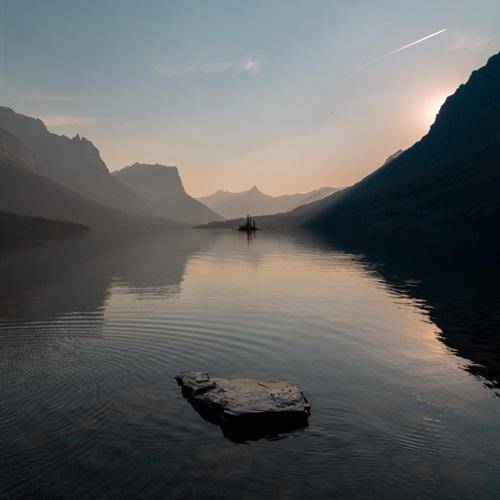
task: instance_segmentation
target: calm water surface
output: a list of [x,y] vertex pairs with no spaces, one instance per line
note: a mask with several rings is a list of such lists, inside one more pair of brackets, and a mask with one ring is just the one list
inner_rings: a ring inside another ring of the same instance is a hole
[[[477,238],[444,241],[372,238],[362,241],[334,240],[306,235],[259,234],[250,241],[238,233],[191,230],[167,237],[141,240],[87,240],[24,244],[0,250],[0,496],[7,498],[313,498],[317,497],[374,498],[494,498],[500,490],[500,387],[500,264],[495,245],[481,245]],[[237,444],[224,438],[219,428],[201,419],[182,397],[173,377],[182,370],[205,370],[221,376],[245,376],[294,381],[305,390],[313,408],[308,428],[278,438]]]

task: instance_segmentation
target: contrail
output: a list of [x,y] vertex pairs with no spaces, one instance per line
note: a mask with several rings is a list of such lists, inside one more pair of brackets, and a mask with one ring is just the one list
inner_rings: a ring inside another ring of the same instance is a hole
[[415,45],[434,37],[446,31],[447,27],[436,32],[419,39],[401,47],[383,55],[359,66],[358,65],[358,69],[365,67],[374,63],[380,61],[397,53]]

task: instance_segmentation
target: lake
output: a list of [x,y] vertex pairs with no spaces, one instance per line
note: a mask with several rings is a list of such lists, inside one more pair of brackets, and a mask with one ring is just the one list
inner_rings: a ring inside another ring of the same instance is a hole
[[[29,242],[0,248],[0,496],[11,498],[323,498],[493,498],[500,489],[500,290],[500,259],[497,245],[479,235],[371,235],[361,238],[335,238],[305,233],[283,234],[261,231],[251,238],[237,232],[188,230],[157,238]],[[202,419],[182,396],[173,376],[183,370],[201,370],[219,375],[293,381],[304,389],[312,406],[309,427],[274,438],[235,444],[223,436],[219,428]]]

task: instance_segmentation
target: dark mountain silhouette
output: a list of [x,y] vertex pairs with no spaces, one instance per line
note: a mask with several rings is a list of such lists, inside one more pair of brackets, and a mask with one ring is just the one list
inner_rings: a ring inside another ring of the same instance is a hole
[[58,135],[50,132],[41,120],[33,118],[17,113],[10,108],[0,107],[0,122],[2,127],[19,139],[35,160],[33,167],[37,172],[89,199],[116,209],[132,213],[144,215],[159,215],[153,205],[124,185],[117,178],[110,174],[97,149],[90,141],[77,135],[71,139],[63,135]]
[[192,224],[201,224],[223,220],[221,216],[186,193],[176,166],[151,165],[136,163],[113,173],[121,182],[159,208],[157,213],[169,219]]
[[385,165],[394,160],[401,155],[402,152],[403,154],[403,150],[401,148],[394,153],[389,156],[384,162],[383,165]]
[[338,196],[331,197],[328,204],[311,216],[307,224],[318,227],[361,225],[487,222],[500,222],[500,101],[498,97],[500,86],[500,53],[491,57],[485,66],[473,72],[466,84],[462,85],[445,101],[427,135],[414,145]]
[[136,215],[117,210],[84,197],[76,192],[66,188],[36,171],[36,161],[19,139],[0,127],[0,210],[11,212],[21,215],[74,222],[88,226],[99,232],[139,232],[169,228],[177,224],[147,216]]
[[244,217],[248,214],[257,215],[263,215],[280,213],[289,211],[304,203],[309,203],[315,201],[331,194],[337,190],[336,188],[324,187],[310,192],[273,197],[262,192],[255,185],[247,191],[235,193],[220,190],[210,195],[203,197],[197,199],[226,218],[231,219]]
[[31,239],[72,237],[90,233],[90,227],[70,222],[23,216],[4,211],[0,211],[0,240]]
[[291,208],[294,209],[300,207],[300,206],[309,204],[320,200],[337,192],[341,190],[341,188],[322,187],[316,190],[314,190],[308,193],[304,193],[305,197],[302,197],[302,195],[293,195],[299,198],[296,204]]

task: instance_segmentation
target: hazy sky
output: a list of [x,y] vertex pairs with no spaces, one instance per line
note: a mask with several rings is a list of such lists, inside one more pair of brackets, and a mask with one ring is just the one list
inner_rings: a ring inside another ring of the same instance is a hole
[[[2,0],[2,103],[22,113],[43,118],[51,131],[72,136],[77,132],[93,141],[112,171],[134,162],[173,164],[179,166],[187,190],[197,196],[219,189],[242,190],[255,184],[270,194],[303,191],[324,185],[346,186],[370,172],[394,151],[412,144],[426,132],[442,100],[500,48],[500,0],[358,1],[282,0],[175,1],[163,0]],[[388,53],[444,29],[442,33],[383,58]]]

